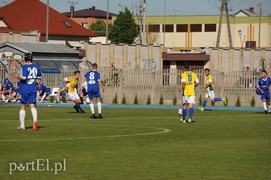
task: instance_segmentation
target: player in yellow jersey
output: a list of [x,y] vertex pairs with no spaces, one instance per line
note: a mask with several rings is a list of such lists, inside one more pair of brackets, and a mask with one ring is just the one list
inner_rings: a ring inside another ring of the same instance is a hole
[[210,69],[206,68],[205,70],[206,80],[205,78],[206,84],[204,86],[205,90],[206,88],[206,93],[204,99],[204,103],[203,101],[202,107],[199,108],[200,111],[204,111],[205,107],[206,107],[208,98],[212,98],[211,99],[212,102],[216,102],[223,101],[223,102],[226,106],[227,100],[226,102],[226,98],[215,98],[214,87],[214,82],[211,74],[210,73]]
[[184,64],[185,71],[181,74],[181,78],[182,86],[179,90],[181,93],[182,91],[182,101],[183,105],[182,112],[182,117],[180,120],[181,122],[186,123],[185,117],[186,118],[187,105],[189,105],[189,118],[188,122],[191,123],[192,123],[192,119],[194,111],[195,97],[195,87],[198,86],[199,82],[197,75],[192,71],[189,70],[189,64],[185,63]]
[[[78,83],[80,76],[80,71],[75,71],[74,74],[74,76],[70,76],[63,79],[62,81],[67,90],[69,99],[73,100],[75,104],[75,106],[73,107],[77,112],[86,113],[81,107],[80,104],[81,104],[81,100],[78,94],[77,89]],[[69,84],[67,87],[67,83]]]

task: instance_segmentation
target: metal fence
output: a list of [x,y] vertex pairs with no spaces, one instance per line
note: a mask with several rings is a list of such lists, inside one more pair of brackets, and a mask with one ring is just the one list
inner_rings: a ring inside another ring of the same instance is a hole
[[[181,85],[180,76],[183,71],[178,69],[168,69],[152,71],[151,70],[133,69],[123,71],[122,69],[118,69],[112,66],[113,67],[100,67],[99,71],[101,75],[101,79],[106,89],[102,94],[104,102],[109,104],[112,103],[114,97],[117,96],[119,100],[118,103],[121,103],[121,99],[125,97],[127,104],[133,104],[135,96],[137,96],[139,104],[145,104],[149,96],[151,99],[151,104],[158,105],[161,97],[163,97],[164,103],[166,105],[172,105],[172,101],[176,97],[180,106],[181,102],[181,96],[178,90]],[[230,106],[234,106],[238,96],[241,102],[241,106],[250,106],[250,102],[254,95],[256,97],[255,90],[256,84],[260,75],[256,73],[252,73],[251,77],[244,77],[241,71],[225,73],[214,70],[212,69],[211,74],[213,76],[215,87],[215,93],[216,97],[228,97]],[[43,74],[43,81],[46,85],[46,86],[51,88],[59,86],[62,78],[73,75],[74,69],[68,67],[61,70],[61,74]],[[196,89],[196,95],[197,101],[200,97],[204,98],[205,92],[203,86],[205,82],[205,74],[204,70],[196,70],[195,72],[198,76],[200,84]],[[6,72],[4,68],[0,65],[0,80],[2,80],[6,77],[9,77],[15,84],[15,81],[10,73]],[[87,68],[80,68],[82,78],[89,69]],[[256,106],[261,106],[259,98],[255,97]]]

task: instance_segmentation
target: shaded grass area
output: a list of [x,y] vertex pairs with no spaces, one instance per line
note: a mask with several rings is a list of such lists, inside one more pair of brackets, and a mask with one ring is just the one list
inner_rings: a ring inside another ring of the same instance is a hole
[[[26,126],[30,128],[22,132],[15,129],[19,124],[18,116],[19,112],[18,107],[12,107],[0,106],[1,116],[0,120],[1,132],[0,147],[1,151],[0,158],[0,179],[16,179],[20,178],[33,179],[75,179],[197,179],[270,179],[271,161],[271,116],[255,111],[207,111],[203,112],[195,111],[193,124],[183,124],[179,122],[179,117],[176,110],[172,109],[119,109],[103,108],[103,114],[105,118],[101,120],[94,120],[89,118],[89,110],[85,109],[88,114],[76,114],[72,107],[38,107],[39,125],[39,132],[32,132],[32,117],[29,109],[27,109]],[[10,174],[10,167],[13,162],[25,164],[29,162],[35,162],[40,158],[40,167],[34,166],[35,171],[30,164],[28,170],[21,171],[17,169]],[[55,164],[62,165],[62,169],[55,174]],[[49,160],[49,170],[45,169]],[[64,158],[66,162],[64,171]]]

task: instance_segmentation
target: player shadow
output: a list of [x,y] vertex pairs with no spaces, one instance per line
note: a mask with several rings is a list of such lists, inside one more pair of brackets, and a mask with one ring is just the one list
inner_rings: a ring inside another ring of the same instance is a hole
[[[32,130],[33,128],[33,126],[29,126],[24,128],[27,130]],[[44,128],[46,128],[46,126],[38,126],[38,130]]]
[[[267,114],[263,111],[256,111],[258,112],[253,112],[256,114]],[[270,114],[271,114],[271,113],[267,113]]]
[[213,111],[213,109],[204,109],[204,111]]

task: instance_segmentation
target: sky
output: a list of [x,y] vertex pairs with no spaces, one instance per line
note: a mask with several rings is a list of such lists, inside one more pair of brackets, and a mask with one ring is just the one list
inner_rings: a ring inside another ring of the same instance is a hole
[[[167,16],[184,15],[219,15],[220,13],[221,0],[146,0],[147,6],[146,16],[151,16],[153,15],[158,16],[164,16],[165,11]],[[98,9],[106,11],[107,9],[107,0],[45,0],[40,0],[47,5],[47,1],[49,2],[50,7],[62,13],[64,12],[68,12],[72,3],[76,9],[74,11],[83,9],[90,8],[94,6]],[[230,14],[234,14],[241,9],[247,9],[250,7],[254,7],[255,11],[259,11],[259,6],[260,1],[262,1],[262,10],[270,14],[271,14],[271,0],[233,0],[228,0],[229,9],[231,9]],[[138,10],[140,0],[109,0],[109,11],[117,14],[120,11],[126,6],[129,10],[135,14]],[[13,0],[0,0],[0,6],[4,6],[6,4],[15,1]],[[166,4],[166,6],[163,5]]]

